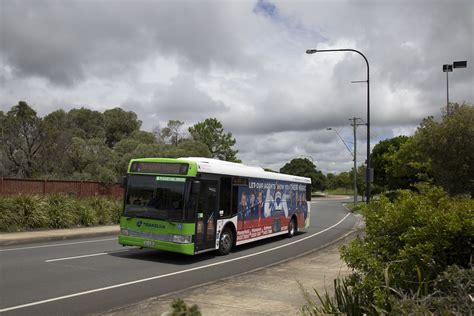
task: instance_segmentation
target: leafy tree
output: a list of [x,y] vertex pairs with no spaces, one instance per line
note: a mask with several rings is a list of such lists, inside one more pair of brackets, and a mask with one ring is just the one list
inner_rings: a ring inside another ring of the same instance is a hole
[[168,145],[164,147],[163,156],[172,158],[185,157],[206,157],[210,158],[211,154],[206,144],[202,143],[202,142],[191,139],[182,139],[177,146],[172,145]]
[[387,170],[391,161],[391,156],[400,149],[401,145],[408,141],[409,137],[402,135],[393,138],[381,141],[375,145],[371,153],[371,164],[374,169],[374,185],[380,187],[382,191],[386,190],[388,188],[392,186],[388,185],[394,181],[393,175],[387,172]]
[[419,193],[401,189],[398,197],[392,202],[384,195],[378,200],[374,200],[368,205],[364,204],[362,210],[366,223],[365,235],[357,238],[341,248],[341,256],[354,272],[350,279],[353,294],[368,298],[369,304],[365,304],[369,313],[377,306],[389,312],[393,307],[390,296],[394,293],[414,293],[426,295],[434,292],[433,281],[444,271],[448,271],[453,264],[471,270],[472,246],[474,238],[474,200],[469,197],[450,198],[440,187],[431,187],[427,185],[416,185]]
[[117,182],[117,175],[114,170],[115,164],[118,158],[114,151],[106,146],[103,140],[99,139],[90,139],[86,140],[76,137],[72,138],[72,144],[68,153],[69,159],[73,168],[73,178],[84,180],[92,180],[104,182]]
[[173,146],[178,146],[179,142],[184,138],[184,134],[181,130],[182,126],[184,122],[177,120],[172,120],[168,121],[167,127],[165,127],[159,131],[158,130],[159,135],[159,139],[160,139],[165,143],[175,145]]
[[6,116],[2,113],[2,132],[0,136],[2,140],[2,146],[6,156],[10,163],[13,171],[16,174],[28,177],[38,174],[42,166],[38,162],[38,158],[44,149],[47,140],[44,127],[41,118],[39,118],[34,110],[24,101],[20,101],[17,106],[13,106]]
[[188,129],[189,132],[194,140],[206,144],[213,158],[217,158],[217,159],[235,162],[240,162],[235,155],[239,152],[232,149],[236,142],[235,138],[232,137],[232,132],[225,133],[221,122],[220,122],[215,118],[209,118],[204,121],[196,124]]
[[433,176],[434,183],[441,186],[451,194],[474,194],[474,106],[467,104],[452,104],[451,107],[450,115],[444,116],[441,121],[437,121],[430,117],[424,120],[414,136],[413,148],[419,151],[421,156],[424,156],[425,160],[429,161]]
[[72,131],[73,135],[84,139],[99,138],[105,138],[106,134],[105,125],[105,120],[104,115],[99,112],[82,107],[79,109],[71,109],[67,114],[67,116],[69,127]]
[[347,172],[342,172],[334,176],[333,185],[334,183],[335,188],[342,188],[346,189],[346,191],[352,188],[353,184],[353,179],[351,173]]
[[432,175],[430,161],[418,149],[414,137],[410,137],[406,142],[401,145],[399,150],[386,155],[386,158],[388,162],[386,166],[386,170],[389,180],[387,184],[387,189],[391,190],[404,189],[414,189],[413,184],[420,182],[432,182]]
[[142,123],[137,117],[136,113],[131,111],[127,112],[122,109],[117,107],[113,109],[104,111],[103,115],[104,119],[105,129],[106,144],[111,148],[113,148],[115,144],[121,140],[121,139],[129,137],[133,132],[138,131]]
[[326,189],[333,190],[337,188],[337,186],[335,182],[336,176],[332,173],[328,173],[326,176]]
[[[78,134],[79,130],[74,127],[70,119],[69,114],[62,110],[57,110],[47,115],[43,118],[43,122],[47,139],[48,137],[48,145],[42,153],[40,158],[40,163],[43,165],[44,173],[54,178],[62,178],[70,175],[71,169],[71,165],[67,155],[68,150],[72,143],[72,139],[75,133]],[[50,159],[50,157],[55,157],[55,159]]]
[[305,177],[311,178],[312,184],[312,191],[319,190],[323,190],[325,187],[325,178],[321,171],[317,170],[315,164],[310,160],[306,158],[296,158],[291,160],[291,161],[287,163],[280,169],[280,173],[288,174]]

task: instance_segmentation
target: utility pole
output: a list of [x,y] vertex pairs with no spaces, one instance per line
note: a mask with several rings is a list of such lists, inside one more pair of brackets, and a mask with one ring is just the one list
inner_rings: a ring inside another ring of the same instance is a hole
[[357,126],[363,125],[367,125],[362,123],[357,123],[362,119],[355,117],[348,120],[352,122],[351,125],[353,128],[353,135],[354,139],[353,152],[354,172],[353,172],[354,192],[354,203],[356,206],[357,202],[357,152],[357,139],[356,132]]

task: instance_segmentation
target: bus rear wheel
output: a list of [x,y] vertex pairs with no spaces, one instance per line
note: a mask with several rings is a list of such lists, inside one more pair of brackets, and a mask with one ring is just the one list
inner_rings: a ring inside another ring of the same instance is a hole
[[288,231],[287,236],[290,238],[292,238],[295,234],[297,232],[297,228],[296,221],[293,217],[288,225]]
[[234,241],[234,237],[233,233],[229,228],[225,228],[221,234],[220,236],[219,243],[219,247],[217,251],[218,255],[227,255],[231,250],[233,246]]

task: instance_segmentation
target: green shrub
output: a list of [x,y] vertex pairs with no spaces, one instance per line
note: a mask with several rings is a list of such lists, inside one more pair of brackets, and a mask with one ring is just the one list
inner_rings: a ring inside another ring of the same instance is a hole
[[78,221],[78,225],[88,227],[97,225],[99,222],[97,214],[95,210],[85,201],[78,200],[77,202],[76,200],[75,211]]
[[69,195],[57,194],[43,196],[25,195],[20,195],[12,197],[0,197],[0,231],[16,231],[28,229],[51,228],[65,228],[77,226],[88,226],[118,224],[122,211],[122,203],[105,197],[95,197],[87,199],[78,199]]
[[119,202],[103,197],[95,197],[90,199],[89,199],[87,203],[90,208],[94,209],[97,215],[98,220],[98,224],[103,225],[118,224],[121,212],[121,205]]
[[456,264],[462,267],[469,267],[474,239],[474,201],[468,197],[450,198],[441,188],[434,188],[424,188],[421,193],[402,191],[393,203],[383,196],[378,201],[374,201],[362,210],[366,220],[366,234],[364,238],[357,238],[348,245],[341,248],[341,253],[343,258],[349,266],[361,274],[367,283],[384,284],[387,270],[391,276],[389,286],[417,291],[419,285],[418,280],[421,275],[423,282],[428,283],[435,279],[437,275],[451,265]]
[[173,316],[200,316],[201,314],[199,307],[195,304],[189,307],[186,304],[182,299],[177,299],[172,302],[171,306],[172,310],[171,312],[166,314]]
[[45,197],[45,201],[46,205],[48,220],[48,227],[53,228],[66,228],[74,226],[77,222],[77,217],[74,211],[74,199],[70,197],[66,196],[62,194],[53,194]]
[[43,201],[41,197],[33,195],[19,195],[12,198],[12,205],[13,209],[11,211],[21,219],[20,226],[31,229],[48,227],[48,220],[47,213],[44,200]]
[[8,197],[0,198],[0,231],[15,231],[19,230],[22,226],[22,218],[19,212],[15,212],[15,209],[13,199]]

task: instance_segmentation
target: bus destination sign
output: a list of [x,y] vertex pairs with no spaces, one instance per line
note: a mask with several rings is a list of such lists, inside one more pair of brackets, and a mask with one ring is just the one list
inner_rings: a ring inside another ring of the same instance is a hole
[[130,169],[130,172],[146,173],[167,174],[171,174],[186,175],[188,171],[188,164],[184,163],[176,163],[154,162],[133,162]]

